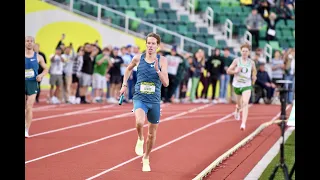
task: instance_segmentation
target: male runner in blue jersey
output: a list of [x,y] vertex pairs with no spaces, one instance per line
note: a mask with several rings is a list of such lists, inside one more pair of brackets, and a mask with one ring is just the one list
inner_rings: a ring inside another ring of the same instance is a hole
[[[143,156],[142,161],[143,164],[142,171],[151,171],[149,163],[149,155],[155,142],[156,136],[156,132],[160,118],[160,109],[161,93],[161,89],[162,83],[166,88],[169,84],[167,68],[167,59],[163,56],[157,55],[156,51],[159,46],[161,41],[160,36],[154,33],[149,33],[146,38],[146,44],[147,48],[146,53],[142,54],[135,55],[130,63],[126,69],[124,74],[122,87],[119,94],[125,93],[127,90],[127,83],[128,79],[131,74],[134,67],[137,66],[137,81],[135,85],[135,90],[133,98],[134,109],[136,120],[136,127],[138,134],[138,139],[136,144],[135,151],[137,155]],[[145,120],[145,116],[147,116],[148,122],[148,134],[146,146],[146,152],[143,154],[143,143],[144,145],[143,127]]]
[[[28,37],[25,37],[25,138],[29,137],[29,131],[31,124],[33,114],[32,110],[36,97],[38,90],[38,82],[41,82],[42,78],[48,73],[48,69],[44,60],[43,57],[33,50],[34,44],[34,38],[30,36],[26,36]],[[43,69],[43,73],[39,74],[38,75],[39,63]]]

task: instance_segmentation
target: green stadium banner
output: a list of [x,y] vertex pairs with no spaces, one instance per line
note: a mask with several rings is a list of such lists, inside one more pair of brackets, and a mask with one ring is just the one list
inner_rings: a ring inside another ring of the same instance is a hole
[[290,115],[288,119],[287,125],[290,126],[295,126],[295,101],[293,101],[293,105]]

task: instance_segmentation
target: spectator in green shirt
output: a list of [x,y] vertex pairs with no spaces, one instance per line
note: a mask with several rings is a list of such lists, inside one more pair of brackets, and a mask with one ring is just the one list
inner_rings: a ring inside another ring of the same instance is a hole
[[106,87],[106,74],[109,69],[113,65],[111,60],[110,53],[111,53],[110,49],[109,49],[105,47],[102,51],[102,53],[96,56],[95,60],[93,76],[92,88],[94,89],[94,97],[93,102],[96,103],[102,103],[103,91]]

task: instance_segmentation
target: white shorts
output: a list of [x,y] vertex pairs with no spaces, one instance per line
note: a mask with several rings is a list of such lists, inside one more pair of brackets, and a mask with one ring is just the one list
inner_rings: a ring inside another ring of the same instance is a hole
[[106,88],[106,77],[96,73],[94,73],[93,76],[92,88],[95,89],[102,89]]
[[80,87],[81,86],[91,86],[92,79],[92,75],[85,73],[81,72],[80,75],[81,73],[79,80]]

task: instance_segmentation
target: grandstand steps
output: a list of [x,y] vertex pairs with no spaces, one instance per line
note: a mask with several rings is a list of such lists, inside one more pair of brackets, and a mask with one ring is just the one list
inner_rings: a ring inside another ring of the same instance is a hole
[[[203,18],[198,14],[196,14],[194,20],[190,15],[190,14],[183,4],[179,2],[170,0],[157,0],[159,8],[162,8],[163,3],[170,4],[170,9],[175,10],[178,20],[180,20],[180,15],[186,15],[192,23],[194,21],[194,26],[197,32],[204,31],[202,30],[208,29],[208,34],[209,35],[214,35],[215,44],[220,44],[218,45],[224,47],[223,43],[226,43],[227,47],[238,49],[239,44],[234,40],[230,43],[228,43],[226,38],[223,34],[223,30],[219,28],[219,24],[213,26],[215,27],[209,29],[207,24],[205,23]],[[90,6],[83,6],[83,3],[79,8],[79,11],[76,13],[86,17],[87,18],[97,21],[97,19],[93,16],[94,12],[92,7],[90,11]],[[99,23],[107,25],[113,27],[122,31],[124,31],[123,25],[121,21],[116,21],[119,20],[119,16],[116,18],[114,17],[116,24],[111,23],[106,21],[102,18],[103,19]],[[46,2],[53,4],[66,10],[70,11],[69,7],[65,5],[68,2],[62,3],[57,3],[56,0],[46,0]],[[140,32],[129,30],[127,33],[137,37],[144,38],[146,32]],[[165,49],[171,49],[172,44],[174,39],[167,37],[167,42],[164,41]],[[190,46],[189,44],[188,49],[189,52],[194,52],[197,48],[197,46]],[[115,9],[113,11],[123,12],[121,10]],[[79,0],[82,1],[92,1],[90,0]],[[200,39],[205,41],[207,39]],[[213,45],[212,47],[218,47]],[[85,5],[89,3],[84,3]],[[65,1],[67,0],[60,0]],[[203,29],[201,28],[206,27]],[[225,41],[218,41],[223,40]],[[196,38],[193,39],[196,40]],[[198,41],[201,42],[203,41]]]
[[228,47],[236,49],[240,47],[240,43],[239,38],[233,38],[231,42],[228,42],[226,37],[223,32],[223,25],[217,24],[213,24],[215,25],[211,28],[210,29],[208,23],[207,25],[204,18],[205,14],[195,14],[194,19],[192,17],[186,6],[183,5],[176,1],[168,0],[158,0],[159,4],[160,4],[165,2],[170,3],[172,9],[177,10],[177,16],[180,17],[180,15],[189,15],[189,19],[193,22],[195,22],[195,26],[199,29],[200,27],[204,27],[208,28],[208,33],[212,35],[213,33],[216,41],[221,40],[225,40],[227,43]]

